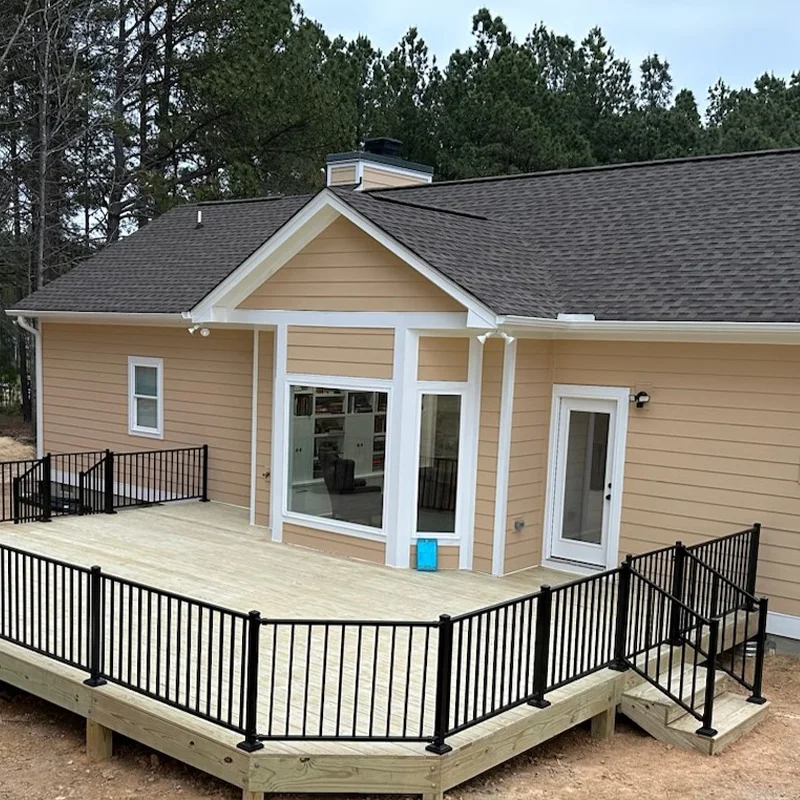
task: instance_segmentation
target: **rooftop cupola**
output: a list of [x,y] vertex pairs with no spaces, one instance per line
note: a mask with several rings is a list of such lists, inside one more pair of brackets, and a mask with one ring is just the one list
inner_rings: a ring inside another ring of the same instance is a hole
[[331,154],[326,157],[326,185],[331,186],[357,185],[359,190],[387,188],[431,183],[433,176],[433,168],[403,159],[400,154],[402,144],[399,140],[387,137],[380,137],[366,140],[362,150],[342,153]]

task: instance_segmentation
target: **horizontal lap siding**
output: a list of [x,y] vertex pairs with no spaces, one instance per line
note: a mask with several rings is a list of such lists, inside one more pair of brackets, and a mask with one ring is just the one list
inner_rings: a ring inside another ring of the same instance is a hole
[[274,334],[270,331],[261,331],[259,335],[259,347],[257,413],[256,477],[255,520],[258,525],[269,526],[271,478],[265,477],[270,472],[271,456],[271,442],[273,402],[274,364]]
[[285,543],[303,546],[326,552],[381,564],[385,564],[385,546],[383,542],[324,531],[289,523],[283,523],[283,539]]
[[[209,444],[209,492],[212,499],[246,507],[249,503],[250,465],[250,430],[252,387],[252,331],[213,331],[210,337],[193,337],[183,328],[82,325],[47,323],[43,324],[43,399],[44,449],[51,452],[69,452],[109,448],[121,451],[160,449]],[[128,435],[128,356],[160,357],[164,359],[164,440]]]
[[[509,572],[537,565],[542,557],[542,530],[546,476],[550,413],[552,398],[552,342],[540,340],[518,340],[513,404],[506,527],[506,541],[504,571]],[[517,519],[526,523],[522,531],[515,531],[514,524]]]
[[240,304],[239,308],[256,309],[322,311],[404,311],[447,312],[464,310],[462,306],[376,241],[347,220],[341,218],[335,221]]
[[423,179],[411,176],[404,175],[380,169],[379,167],[364,166],[362,174],[362,185],[364,189],[368,189],[388,187],[411,186],[426,183]]
[[630,408],[620,552],[639,552],[681,540],[692,543],[740,529],[759,519],[764,525],[758,589],[772,598],[771,609],[800,616],[800,378],[800,348],[792,346],[590,342],[556,342],[555,383],[590,384],[646,389],[653,397],[645,409]]
[[332,167],[330,170],[330,186],[343,185],[348,185],[355,184],[357,180],[356,175],[356,166],[345,166],[341,167]]
[[469,339],[453,337],[424,337],[419,338],[418,380],[425,381],[466,381],[468,377],[469,349]]
[[296,327],[290,325],[288,332],[287,371],[291,373],[387,379],[392,379],[394,352],[394,331],[389,329]]
[[475,571],[492,573],[492,551],[494,534],[495,500],[502,378],[504,347],[500,339],[488,339],[483,347],[483,359],[476,495],[473,554],[473,567]]

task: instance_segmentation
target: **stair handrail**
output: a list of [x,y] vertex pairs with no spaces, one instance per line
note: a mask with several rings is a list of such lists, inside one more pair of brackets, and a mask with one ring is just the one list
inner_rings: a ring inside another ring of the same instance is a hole
[[[719,646],[720,651],[733,651],[738,645],[744,649],[740,661],[733,652],[730,667],[723,662],[718,665],[720,669],[745,688],[752,692],[747,701],[757,704],[766,703],[762,693],[764,659],[766,644],[766,629],[768,609],[768,598],[764,597],[759,598],[744,590],[724,575],[684,547],[684,555],[689,561],[710,574],[712,578],[712,594],[716,585],[717,602],[712,607],[711,617],[721,620],[733,614],[732,642],[727,640],[727,625],[722,626],[722,636]],[[718,610],[719,584],[725,585],[729,592],[742,598],[743,604],[724,606],[722,610]],[[748,680],[746,667],[747,659],[746,644],[754,638],[756,645],[754,671],[752,681]],[[738,616],[740,611],[744,612],[743,635],[739,641],[739,620]],[[757,612],[758,616],[755,630],[750,634],[750,615]]]
[[[701,723],[701,727],[696,731],[698,735],[713,737],[717,732],[713,727],[713,719],[720,620],[705,617],[630,566],[628,559],[629,574],[651,591],[643,604],[641,597],[630,603],[625,629],[622,634],[626,643],[625,661],[630,668]],[[701,658],[705,658],[706,680],[702,712],[698,711],[693,702],[687,703],[682,696],[686,683],[682,667],[677,694],[672,691],[672,677],[674,666],[689,664],[692,672],[692,702],[697,694],[697,673]],[[648,621],[658,620],[661,630],[660,635],[650,637],[637,617],[645,605]],[[679,639],[673,638],[674,630],[671,621],[675,608],[680,609],[682,621],[679,627]],[[662,647],[668,647],[666,661],[668,680],[662,680]],[[651,674],[649,667],[650,654],[654,651],[656,655],[655,674]],[[637,646],[637,639],[641,638],[643,630],[648,634],[645,647]],[[636,663],[636,656],[648,654],[643,668]],[[703,648],[704,628],[708,628],[708,646]],[[675,649],[680,650],[679,659],[675,659]],[[691,652],[691,659],[687,661],[687,647]],[[696,637],[694,641],[688,640],[693,631]],[[688,619],[694,619],[694,624],[688,625]],[[653,592],[659,600],[653,601]],[[635,641],[631,645],[631,632]]]

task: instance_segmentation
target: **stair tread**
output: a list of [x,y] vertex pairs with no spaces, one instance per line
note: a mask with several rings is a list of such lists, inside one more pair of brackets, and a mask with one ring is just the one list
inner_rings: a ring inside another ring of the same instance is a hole
[[[737,727],[751,720],[755,717],[766,714],[770,703],[758,704],[750,703],[745,696],[733,692],[727,691],[717,697],[714,705],[713,726],[717,733],[715,739],[734,731]],[[687,714],[670,723],[669,728],[686,733],[695,733],[700,726],[698,720],[691,715]]]
[[[705,667],[699,666],[695,668],[693,664],[688,662],[676,665],[669,674],[665,672],[659,677],[659,681],[665,688],[669,687],[671,692],[686,702],[692,698],[693,694],[701,694],[705,691],[706,673]],[[677,705],[665,693],[649,682],[646,681],[624,692],[627,697],[654,705],[667,706]],[[724,685],[727,679],[724,673],[718,671],[715,677],[716,686]],[[684,679],[682,695],[680,681],[682,670]],[[696,670],[696,680],[693,681],[693,674]]]

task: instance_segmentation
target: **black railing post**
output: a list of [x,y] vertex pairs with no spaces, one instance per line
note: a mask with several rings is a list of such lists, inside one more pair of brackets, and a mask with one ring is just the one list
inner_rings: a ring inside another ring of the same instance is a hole
[[[752,527],[749,541],[747,571],[746,588],[747,593],[754,596],[756,591],[756,585],[760,542],[761,526],[761,522],[755,522]],[[751,601],[749,610],[753,610]]]
[[85,472],[80,471],[78,475],[78,515],[84,515],[85,511]]
[[20,523],[21,506],[20,489],[21,478],[18,476],[12,478],[12,512],[14,525]]
[[716,672],[716,665],[719,635],[720,619],[713,619],[708,622],[709,634],[708,656],[706,662],[706,679],[702,727],[695,732],[699,735],[709,737],[715,736],[717,732],[713,727],[713,715],[715,694]]
[[626,656],[626,648],[630,602],[632,567],[632,556],[628,555],[622,564],[619,579],[617,598],[617,608],[615,634],[614,661],[609,665],[611,669],[618,671],[626,671],[629,667]]
[[208,491],[208,452],[209,448],[207,443],[202,446],[202,489],[201,502],[209,502]]
[[683,595],[684,587],[686,556],[686,549],[682,542],[678,541],[675,546],[671,592],[672,597],[670,615],[670,643],[675,646],[682,644],[681,625],[681,618],[683,614],[682,604],[684,599]]
[[766,701],[762,694],[763,665],[764,661],[766,641],[766,631],[768,607],[768,601],[766,597],[762,597],[759,601],[759,607],[758,611],[759,617],[758,628],[758,632],[756,640],[756,651],[752,693],[747,701],[756,704],[764,704]]
[[89,665],[90,677],[83,682],[88,686],[97,687],[107,683],[101,676],[102,671],[101,666],[103,633],[102,604],[102,578],[101,567],[93,566],[90,571],[89,592]]
[[441,755],[453,750],[445,741],[449,727],[453,646],[453,623],[449,615],[444,614],[439,617],[439,632],[437,662],[437,676],[433,741],[427,746],[425,750]]
[[552,590],[550,586],[544,585],[540,587],[540,592],[537,603],[534,649],[533,678],[533,695],[527,704],[539,708],[546,708],[552,704],[544,698],[547,687],[548,668],[549,662],[552,600]]
[[42,460],[42,486],[41,499],[43,508],[42,513],[42,521],[49,522],[52,516],[52,461],[51,454],[47,453]]
[[259,679],[259,654],[260,634],[262,622],[260,611],[249,611],[248,620],[246,679],[247,683],[245,698],[245,740],[236,746],[247,752],[253,752],[263,748],[264,744],[258,738],[257,714]]
[[114,509],[114,453],[106,448],[104,462],[104,511],[107,515],[116,513]]

